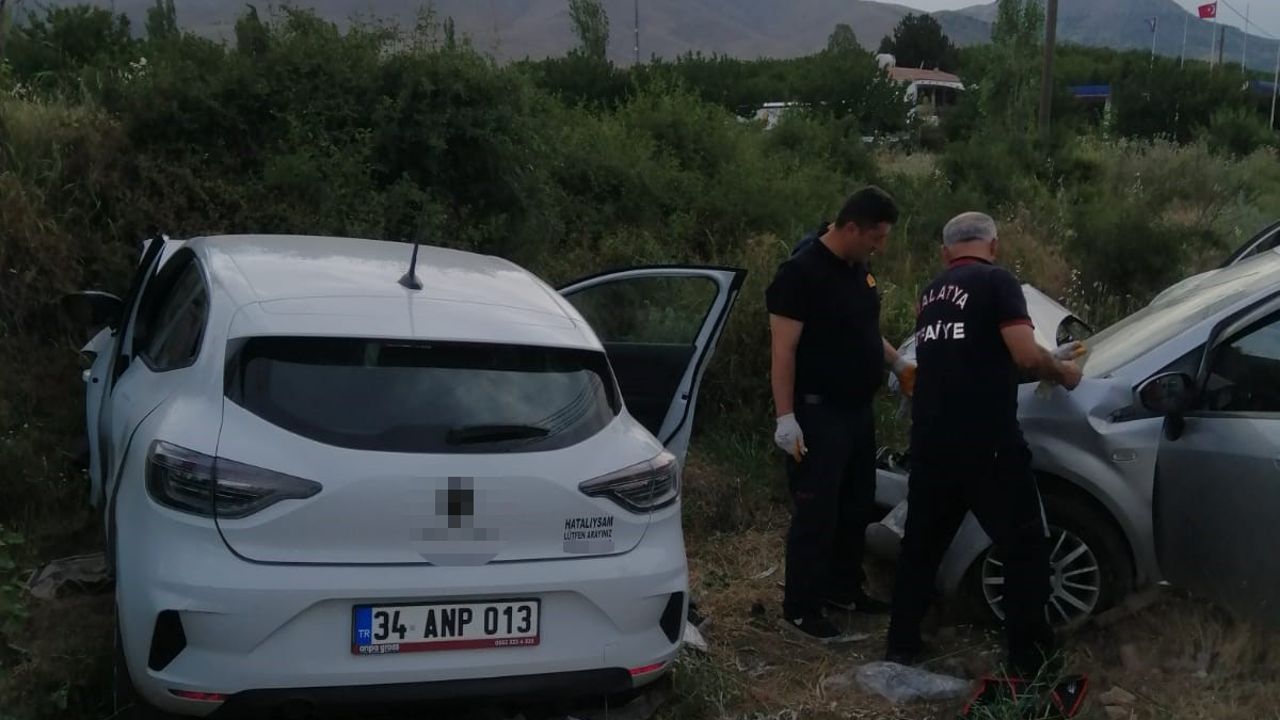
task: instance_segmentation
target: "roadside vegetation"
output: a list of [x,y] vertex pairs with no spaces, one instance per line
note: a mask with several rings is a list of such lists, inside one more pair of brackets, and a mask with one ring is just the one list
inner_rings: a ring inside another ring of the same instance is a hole
[[[59,296],[77,289],[125,290],[140,239],[155,231],[178,237],[230,232],[333,234],[427,242],[506,256],[556,283],[614,266],[661,261],[742,266],[751,272],[703,387],[687,502],[691,560],[701,599],[716,620],[711,655],[684,660],[675,682],[680,698],[666,712],[677,717],[911,717],[822,689],[819,679],[849,656],[797,653],[759,625],[756,603],[776,612],[775,582],[749,580],[779,560],[786,509],[771,448],[763,287],[800,234],[828,219],[848,192],[865,183],[881,184],[901,201],[903,219],[875,268],[883,293],[885,334],[896,343],[910,333],[914,292],[937,270],[939,229],[956,212],[984,208],[1000,219],[1005,259],[1019,274],[1102,328],[1180,277],[1207,268],[1280,213],[1280,169],[1271,135],[1232,80],[1191,63],[1179,74],[1168,61],[1098,50],[1064,49],[1058,73],[1060,119],[1047,146],[1032,133],[1040,19],[1014,0],[994,45],[958,50],[941,43],[961,74],[978,85],[937,129],[910,125],[898,89],[878,71],[874,58],[837,30],[827,50],[802,59],[745,61],[694,56],[623,69],[599,56],[601,23],[576,13],[581,48],[564,57],[497,66],[428,9],[413,28],[360,23],[341,30],[305,11],[245,12],[226,46],[183,32],[170,3],[159,2],[142,29],[99,8],[60,7],[17,18],[0,63],[0,374],[8,385],[0,397],[0,720],[105,717],[110,606],[90,597],[38,604],[20,590],[27,573],[50,558],[93,549],[99,533],[86,506],[87,482],[77,463],[84,424],[77,351],[85,338],[55,312]],[[1166,616],[1186,633],[1163,637],[1159,618],[1123,630],[1155,654],[1224,657],[1204,667],[1206,687],[1232,699],[1234,715],[1217,706],[1136,717],[1247,717],[1257,698],[1276,698],[1275,661],[1221,617],[1191,602],[1172,600]],[[1106,126],[1066,97],[1066,85],[1107,80],[1117,85],[1116,117]],[[770,131],[743,116],[773,99],[809,103]],[[1081,641],[1081,661],[1114,666],[1117,653],[1109,635]],[[902,430],[887,398],[882,407],[882,444],[900,443]],[[905,145],[864,140],[905,135]],[[991,642],[977,628],[969,647]],[[858,652],[876,653],[878,636]]]

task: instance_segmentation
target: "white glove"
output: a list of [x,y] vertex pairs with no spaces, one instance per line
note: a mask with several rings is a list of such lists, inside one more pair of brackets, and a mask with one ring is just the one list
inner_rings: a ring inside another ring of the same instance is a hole
[[775,444],[798,461],[802,460],[803,455],[808,452],[804,442],[803,432],[793,413],[777,417],[777,425],[774,437]]

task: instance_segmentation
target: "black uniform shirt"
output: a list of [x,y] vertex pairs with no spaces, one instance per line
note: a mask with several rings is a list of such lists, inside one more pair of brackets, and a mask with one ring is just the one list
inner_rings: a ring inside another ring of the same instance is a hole
[[767,312],[800,321],[804,324],[796,354],[796,395],[820,395],[825,402],[851,406],[869,403],[883,379],[884,353],[879,321],[880,300],[874,277],[864,265],[846,263],[813,236],[801,241],[792,257],[780,266],[766,293]]
[[917,448],[995,447],[1020,437],[1016,414],[1018,373],[1000,330],[1015,324],[1031,325],[1021,284],[1009,271],[981,259],[966,257],[952,262],[947,270],[926,287],[920,298],[916,330],[918,371],[912,408],[912,442]]

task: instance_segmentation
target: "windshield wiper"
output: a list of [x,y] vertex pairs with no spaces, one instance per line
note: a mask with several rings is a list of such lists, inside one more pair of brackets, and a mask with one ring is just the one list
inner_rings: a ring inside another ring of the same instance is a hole
[[534,425],[514,424],[482,424],[458,427],[450,429],[446,435],[446,443],[453,445],[491,443],[546,437],[551,431],[547,428]]

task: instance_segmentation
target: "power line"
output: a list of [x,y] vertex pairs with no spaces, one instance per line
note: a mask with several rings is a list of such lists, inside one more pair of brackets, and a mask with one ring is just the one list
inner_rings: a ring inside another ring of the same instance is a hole
[[1273,40],[1280,40],[1280,39],[1263,29],[1249,18],[1248,15],[1242,13],[1237,9],[1225,0],[1218,0],[1218,3],[1225,6],[1241,19],[1245,21],[1245,25],[1244,32],[1248,35],[1250,27],[1256,28],[1259,34]]

